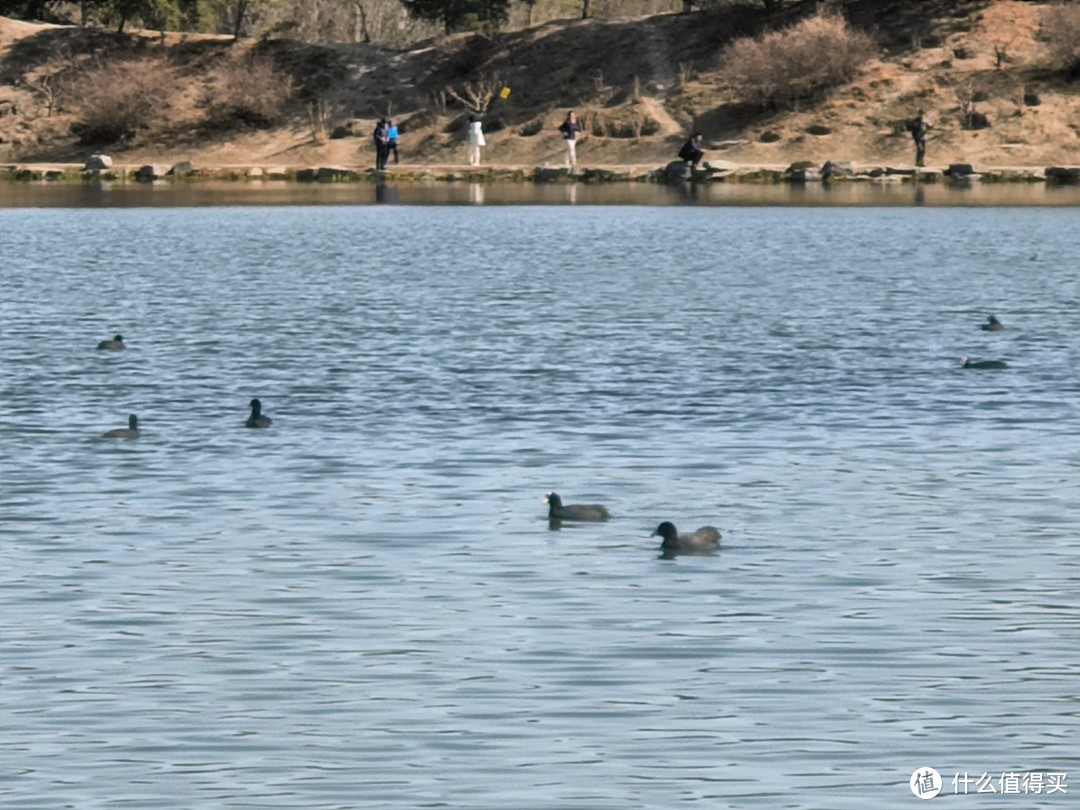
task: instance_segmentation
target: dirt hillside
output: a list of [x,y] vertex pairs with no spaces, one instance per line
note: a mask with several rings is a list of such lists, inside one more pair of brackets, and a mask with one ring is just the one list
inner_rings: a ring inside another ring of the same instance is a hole
[[[558,165],[563,155],[556,128],[567,110],[576,108],[588,131],[577,152],[582,164],[661,164],[670,159],[690,130],[704,131],[710,158],[746,163],[786,164],[797,160],[911,163],[912,150],[902,122],[923,107],[935,125],[928,155],[933,162],[1044,166],[1080,163],[1080,92],[1052,63],[1039,33],[1045,3],[1005,0],[932,0],[919,4],[883,0],[842,4],[850,23],[874,36],[878,54],[850,81],[790,110],[747,105],[734,96],[719,68],[718,53],[732,38],[779,27],[809,13],[809,0],[771,16],[750,5],[722,14],[693,13],[614,21],[564,21],[497,36],[457,35],[398,52],[371,45],[313,46],[277,39],[232,42],[230,38],[149,32],[126,34],[29,24],[0,17],[0,162],[77,162],[98,151],[127,163],[189,160],[201,166],[262,164],[370,166],[370,135],[377,117],[389,114],[400,124],[403,163],[455,164],[464,160],[463,131],[469,98],[494,96],[484,116],[488,145],[483,157],[487,164]],[[119,142],[96,142],[73,132],[88,94],[79,77],[109,60],[124,60],[128,73],[155,72],[148,120]],[[292,87],[281,112],[258,120],[209,116],[226,66],[248,69],[254,59],[273,66],[274,74]],[[963,104],[973,105],[989,126],[965,129]]]

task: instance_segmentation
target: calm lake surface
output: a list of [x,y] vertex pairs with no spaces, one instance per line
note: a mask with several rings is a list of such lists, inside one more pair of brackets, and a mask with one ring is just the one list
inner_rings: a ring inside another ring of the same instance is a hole
[[[905,208],[248,205],[210,208],[11,208],[0,211],[0,404],[0,806],[7,808],[450,808],[457,809],[868,808],[918,805],[907,782],[916,768],[936,767],[952,795],[954,774],[1028,776],[1017,792],[1064,772],[1069,791],[959,798],[964,807],[1070,807],[1080,789],[1080,402],[1076,209]],[[685,530],[712,523],[725,534],[720,554],[663,559],[650,533],[664,519]],[[541,499],[553,488],[568,502],[606,503],[612,521],[550,528]],[[136,412],[144,435],[132,443],[98,438]],[[242,427],[253,395],[275,421],[265,432]],[[963,356],[1009,361],[1005,371],[962,370]],[[96,342],[120,332],[130,348],[99,353]],[[993,312],[1008,328],[995,334],[977,328]]]

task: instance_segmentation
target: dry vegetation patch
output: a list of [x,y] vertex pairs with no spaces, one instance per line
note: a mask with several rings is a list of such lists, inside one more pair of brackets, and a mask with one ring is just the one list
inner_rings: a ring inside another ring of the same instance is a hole
[[1055,66],[1073,74],[1080,72],[1080,3],[1063,3],[1045,9],[1042,26],[1043,37]]
[[239,123],[259,127],[270,127],[283,119],[286,106],[293,93],[293,83],[291,77],[276,68],[271,58],[257,55],[227,61],[216,68],[211,76],[205,101],[208,123],[214,126],[230,126]]
[[766,105],[787,106],[851,79],[857,69],[875,54],[876,49],[872,39],[864,33],[852,29],[843,18],[824,11],[784,29],[752,38],[737,39],[721,52],[721,67],[728,81],[744,101]]
[[99,60],[83,69],[66,84],[63,94],[67,105],[76,111],[72,130],[83,144],[102,144],[128,140],[160,118],[176,88],[176,71],[166,58],[156,56]]

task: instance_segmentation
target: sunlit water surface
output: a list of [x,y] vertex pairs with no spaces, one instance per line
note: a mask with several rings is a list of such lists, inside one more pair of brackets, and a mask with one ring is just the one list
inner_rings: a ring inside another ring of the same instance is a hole
[[[672,808],[869,808],[915,803],[907,779],[918,766],[955,774],[1068,772],[1080,793],[1080,513],[1076,211],[1067,209],[586,207],[233,207],[0,210],[0,404],[0,806],[7,808]],[[711,523],[725,534],[719,555],[663,559],[649,533],[665,518],[688,530]],[[615,516],[605,524],[549,527],[541,500],[553,488],[568,502],[604,502]],[[993,806],[1068,807],[1072,796],[1043,792]],[[133,443],[98,438],[136,412],[144,434]],[[253,395],[275,421],[265,432],[242,427]],[[962,370],[963,356],[1008,361],[1003,371]],[[130,348],[114,354],[93,347],[118,331]],[[991,312],[1008,326],[997,334],[977,328]]]

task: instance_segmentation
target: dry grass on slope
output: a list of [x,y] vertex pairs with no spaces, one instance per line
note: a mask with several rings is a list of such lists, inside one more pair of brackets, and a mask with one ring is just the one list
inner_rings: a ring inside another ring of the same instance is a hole
[[[460,163],[463,155],[462,130],[469,108],[454,100],[452,89],[510,87],[510,98],[493,100],[486,112],[487,161],[526,164],[561,163],[562,149],[556,128],[569,108],[577,109],[587,131],[578,153],[583,164],[660,163],[669,160],[689,129],[702,129],[711,145],[709,158],[784,164],[800,159],[911,162],[911,144],[902,122],[923,106],[936,122],[929,153],[931,161],[1048,164],[1080,161],[1078,94],[1054,64],[1041,32],[1046,4],[997,0],[927,0],[922,4],[889,0],[840,2],[852,27],[872,31],[879,55],[858,66],[861,52],[837,76],[794,97],[765,99],[738,83],[717,55],[736,36],[761,34],[763,25],[786,26],[800,21],[815,5],[808,1],[788,4],[781,15],[769,18],[758,5],[740,5],[726,15],[670,15],[640,20],[562,22],[494,37],[457,35],[396,52],[372,45],[311,46],[285,40],[229,42],[211,37],[132,35],[27,26],[0,19],[0,86],[0,160],[79,160],[89,152],[70,133],[77,105],[65,100],[48,110],[42,80],[107,53],[124,60],[164,52],[178,88],[155,99],[153,120],[109,148],[118,159],[244,164],[254,162],[368,164],[373,120],[389,113],[402,125],[402,158],[409,163]],[[214,78],[225,64],[253,58],[267,60],[291,91],[252,114],[213,115],[213,93],[227,84]],[[985,115],[990,127],[966,130],[972,111]]]

